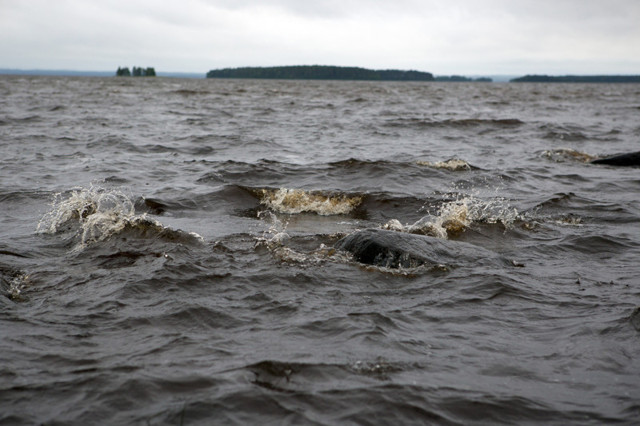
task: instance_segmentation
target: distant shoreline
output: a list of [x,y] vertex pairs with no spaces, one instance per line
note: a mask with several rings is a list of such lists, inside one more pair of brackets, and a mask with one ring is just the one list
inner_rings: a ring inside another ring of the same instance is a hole
[[259,67],[246,67],[217,69],[209,71],[205,76],[209,78],[267,79],[300,80],[353,80],[376,81],[435,81],[433,74],[427,72],[412,70],[376,70],[358,67],[350,67],[315,65],[295,65],[293,66]]
[[544,83],[640,83],[640,75],[568,75],[560,76],[538,75],[525,75],[525,76],[509,80],[510,82],[519,83],[525,82]]
[[[71,70],[59,70],[37,69],[0,69],[0,75],[13,75],[36,76],[66,76],[89,77],[115,77],[116,73],[113,71],[93,71]],[[173,72],[156,72],[158,77],[191,78],[197,78],[201,79],[205,78],[205,73]]]
[[[533,74],[522,76],[500,74],[488,75],[461,76],[457,75],[435,75],[418,71],[384,70],[394,72],[398,75],[412,76],[405,73],[417,73],[423,78],[422,74],[432,75],[432,80],[424,79],[395,79],[391,78],[357,79],[355,80],[386,81],[421,81],[444,82],[462,82],[531,83],[640,83],[640,75],[555,75]],[[45,69],[22,69],[0,68],[0,75],[45,76],[106,77],[114,77],[116,72],[110,71],[55,70]],[[176,72],[157,72],[158,77],[205,79],[209,73],[216,72],[221,70],[213,70],[208,73]],[[341,67],[321,66],[327,68],[347,68],[376,72],[380,71],[354,67]],[[245,69],[257,69],[292,68],[294,67],[245,67]],[[306,78],[268,77],[271,79],[315,79],[313,78]],[[213,78],[255,78],[260,79],[265,77],[209,77]],[[316,79],[339,80],[349,80],[349,78],[314,78]],[[222,70],[237,70],[243,68],[226,68]]]

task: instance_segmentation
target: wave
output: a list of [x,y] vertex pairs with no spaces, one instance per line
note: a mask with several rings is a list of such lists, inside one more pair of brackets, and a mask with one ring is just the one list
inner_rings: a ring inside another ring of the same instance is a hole
[[358,170],[373,167],[378,168],[382,167],[392,169],[396,169],[398,168],[403,169],[407,166],[411,165],[411,163],[406,163],[384,160],[368,160],[353,158],[347,158],[349,159],[340,160],[327,163],[328,167],[334,169],[353,169]]
[[[447,170],[437,168],[440,164],[435,167],[426,167],[417,163],[420,157],[410,157],[403,161],[371,160],[349,158],[333,162],[325,162],[298,164],[267,160],[259,160],[255,162],[225,161],[213,161],[199,160],[195,167],[204,169],[202,173],[197,179],[198,184],[217,186],[221,184],[236,185],[257,188],[316,188],[326,194],[332,195],[337,192],[363,192],[371,188],[371,182],[375,182],[377,189],[389,192],[410,192],[423,182],[430,182],[431,178],[448,181]],[[454,162],[443,162],[445,167],[454,167]]]
[[[396,424],[470,424],[487,422],[491,424],[546,423],[559,420],[565,423],[579,423],[588,417],[598,423],[607,423],[607,418],[588,411],[564,412],[533,398],[518,394],[493,393],[452,385],[446,386],[435,384],[424,386],[415,381],[404,381],[403,377],[426,377],[431,373],[427,364],[402,362],[379,357],[363,360],[355,360],[349,363],[301,362],[267,359],[236,368],[231,371],[248,372],[246,379],[269,394],[270,398],[278,402],[270,410],[279,410],[279,418],[287,416],[301,423],[333,424],[338,423],[362,423],[364,419],[378,419],[373,423]],[[250,392],[238,391],[224,397],[218,404],[228,404],[232,409],[239,410],[255,401]],[[307,409],[296,412],[289,408],[291,398],[304,396],[304,402],[312,395],[314,403],[306,405]],[[527,370],[515,369],[509,377],[518,377]],[[335,407],[329,416],[322,407]],[[268,416],[272,412],[263,412],[262,416]],[[197,409],[190,406],[187,411]]]
[[39,200],[47,198],[48,194],[44,191],[36,190],[26,190],[14,191],[10,190],[5,192],[5,191],[0,190],[0,202],[5,203],[25,203],[34,200]]
[[196,95],[210,95],[211,93],[210,91],[206,90],[181,89],[180,89],[176,89],[167,93],[171,94],[175,94],[183,96],[188,97]]
[[75,238],[79,239],[78,247],[82,248],[92,243],[103,241],[127,231],[139,238],[156,238],[188,242],[201,242],[203,238],[199,235],[169,228],[157,221],[149,218],[144,214],[138,216],[135,212],[135,205],[131,198],[121,191],[113,189],[106,189],[92,185],[91,187],[73,190],[65,197],[61,193],[55,194],[50,211],[43,216],[37,225],[36,232],[42,234],[56,234],[66,232],[72,233]]
[[286,390],[305,389],[310,383],[304,383],[310,380],[314,382],[315,387],[329,387],[333,385],[332,381],[334,377],[343,377],[343,381],[348,378],[355,381],[371,379],[382,382],[389,380],[392,375],[400,373],[413,367],[399,363],[394,363],[381,358],[371,360],[357,360],[352,363],[338,364],[288,362],[272,360],[266,360],[251,364],[243,368],[253,373],[254,377],[253,383],[259,386],[274,390]]
[[42,121],[42,117],[38,115],[29,115],[31,116],[17,117],[6,117],[6,119],[0,122],[0,125],[24,124],[28,124]]
[[590,255],[589,258],[596,258],[609,259],[617,254],[621,254],[629,250],[633,249],[633,242],[627,238],[603,234],[603,235],[578,236],[574,235],[567,236],[557,243],[556,250],[561,251],[573,251]]
[[590,138],[583,132],[584,128],[570,125],[556,125],[547,123],[539,127],[540,130],[545,132],[542,138],[550,140],[559,140],[567,142],[582,142]]
[[631,206],[616,202],[609,202],[597,198],[581,196],[572,192],[566,193],[557,193],[545,200],[540,202],[532,208],[529,217],[538,221],[561,224],[578,225],[584,222],[592,223],[596,223],[600,222],[604,223],[633,224],[637,223],[637,216]]
[[525,124],[523,121],[514,118],[494,119],[482,119],[476,118],[458,119],[435,120],[419,118],[402,118],[388,121],[385,126],[394,127],[403,127],[407,126],[412,127],[428,128],[433,127],[442,127],[463,128],[483,126],[488,126],[502,128],[519,126]]

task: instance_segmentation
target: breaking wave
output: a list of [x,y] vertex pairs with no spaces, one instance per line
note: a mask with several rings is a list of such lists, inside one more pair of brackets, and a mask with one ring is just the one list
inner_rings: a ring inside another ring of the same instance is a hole
[[418,161],[417,164],[423,166],[427,166],[433,168],[441,169],[445,169],[453,171],[459,171],[470,170],[475,167],[473,167],[467,162],[463,160],[454,158],[444,161],[436,162],[422,161]]
[[510,226],[517,220],[522,218],[517,209],[510,206],[507,200],[500,198],[484,200],[471,196],[466,196],[459,199],[442,204],[436,214],[424,216],[414,223],[403,225],[398,219],[392,219],[383,225],[383,229],[393,230],[403,232],[426,235],[444,239],[457,235],[474,223],[500,223],[505,226]]
[[174,230],[163,225],[158,221],[148,218],[146,214],[136,215],[134,202],[124,192],[114,189],[106,189],[92,185],[88,188],[73,189],[67,197],[60,193],[55,194],[50,211],[44,214],[37,226],[36,232],[43,234],[56,234],[64,232],[71,232],[79,240],[78,247],[82,248],[92,243],[103,241],[126,230],[136,231],[141,238],[150,237],[174,240],[185,240],[185,242],[201,242],[202,238],[197,234]]
[[598,157],[579,151],[573,149],[567,148],[559,148],[561,149],[545,150],[542,154],[542,156],[556,162],[572,161],[585,162],[589,162],[594,160],[598,158]]
[[262,189],[258,190],[261,204],[279,213],[294,214],[309,212],[324,216],[349,214],[351,212],[362,203],[363,197],[340,194],[335,195],[312,191],[306,191],[299,189],[293,189],[282,188],[278,189]]

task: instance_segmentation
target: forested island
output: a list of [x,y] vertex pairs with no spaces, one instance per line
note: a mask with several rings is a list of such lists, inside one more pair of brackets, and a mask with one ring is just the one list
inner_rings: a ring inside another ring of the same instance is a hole
[[538,75],[525,75],[525,76],[509,80],[512,82],[542,82],[547,83],[547,82],[570,83],[640,83],[640,75],[595,75],[591,76],[571,75],[560,76]]
[[155,77],[156,75],[155,69],[152,67],[143,68],[134,66],[131,71],[128,67],[118,67],[116,72],[116,76],[122,76],[129,77],[127,76],[140,77]]
[[411,70],[407,71],[399,70],[375,70],[356,67],[346,67],[313,65],[311,66],[289,66],[267,67],[246,67],[211,70],[206,74],[206,78],[228,78],[251,79],[279,79],[332,80],[361,80],[384,81],[435,81],[432,73]]

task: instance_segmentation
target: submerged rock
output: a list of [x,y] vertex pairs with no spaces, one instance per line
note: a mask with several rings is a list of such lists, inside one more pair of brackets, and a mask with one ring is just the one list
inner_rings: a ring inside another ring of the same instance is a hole
[[424,265],[451,265],[488,259],[497,259],[494,253],[467,243],[444,240],[433,237],[379,229],[367,229],[353,233],[338,241],[335,245],[336,249],[350,252],[355,260],[365,264],[391,268],[413,268]]

